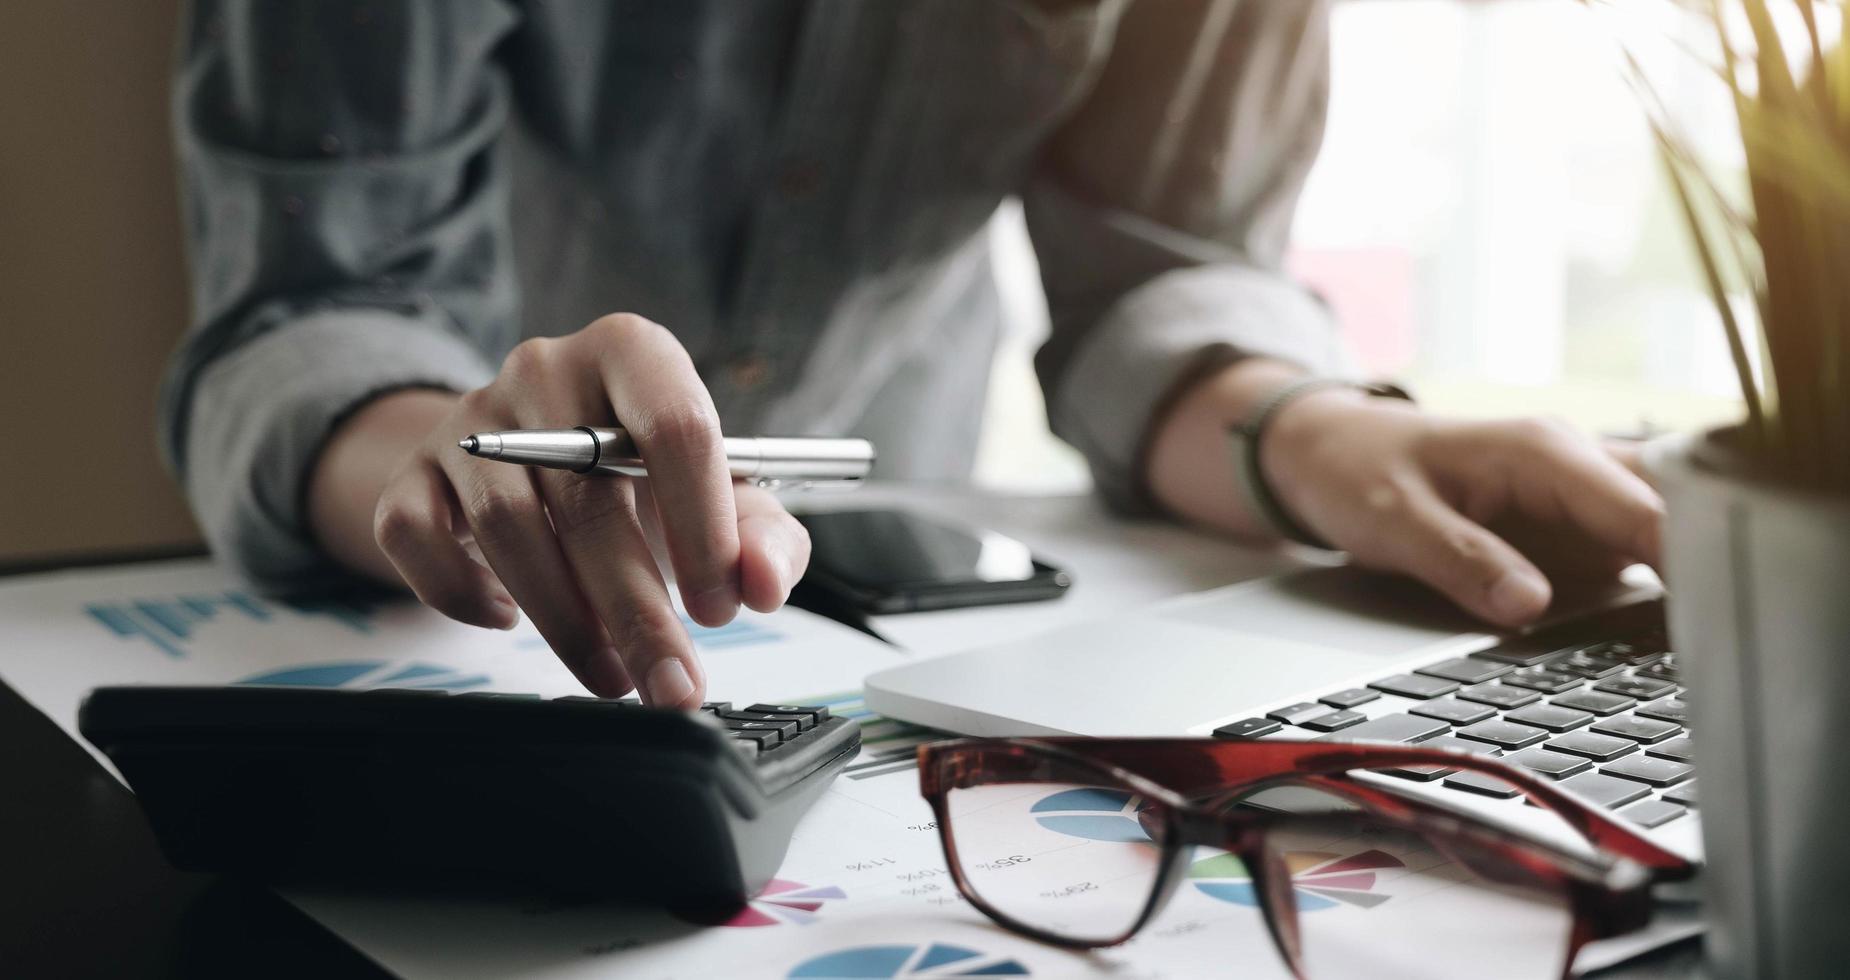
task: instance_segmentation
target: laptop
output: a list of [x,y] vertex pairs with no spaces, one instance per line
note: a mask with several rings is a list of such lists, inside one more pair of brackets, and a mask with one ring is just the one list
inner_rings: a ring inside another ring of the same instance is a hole
[[[1659,586],[1642,578],[1566,604],[1571,609],[1520,635],[1491,633],[1416,583],[1347,568],[1317,568],[1171,599],[1136,612],[889,668],[866,679],[866,704],[881,715],[967,735],[1211,736],[1225,738],[1361,739],[1440,746],[1494,755],[1537,772],[1633,821],[1664,846],[1694,860],[1701,857],[1698,801],[1676,654],[1669,649]],[[1426,768],[1392,774],[1450,804],[1519,824],[1530,822],[1521,800],[1498,795],[1505,787],[1464,773]]]

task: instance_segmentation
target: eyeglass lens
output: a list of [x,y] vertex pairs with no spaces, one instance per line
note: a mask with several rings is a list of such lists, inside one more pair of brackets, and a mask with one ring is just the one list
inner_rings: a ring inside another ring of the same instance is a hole
[[[1292,785],[1250,797],[1240,806],[1257,806],[1266,816],[1258,875],[1239,855],[1206,846],[1191,849],[1165,912],[1147,927],[1159,934],[1176,931],[1176,923],[1208,926],[1186,940],[1202,943],[1204,961],[1239,969],[1241,977],[1290,976],[1266,929],[1260,905],[1288,906],[1280,924],[1310,978],[1462,977],[1559,978],[1573,923],[1572,907],[1560,887],[1517,868],[1490,847],[1398,829],[1359,807],[1354,797]],[[946,827],[964,879],[980,902],[1018,926],[1093,945],[1116,941],[1137,925],[1160,883],[1169,818],[1163,807],[1105,779],[1068,772],[1066,781],[994,784],[948,791]]]

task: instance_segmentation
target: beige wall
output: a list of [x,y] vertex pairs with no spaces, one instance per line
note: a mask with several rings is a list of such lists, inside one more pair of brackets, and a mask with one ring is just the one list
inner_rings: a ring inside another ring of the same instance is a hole
[[0,41],[0,561],[183,545],[198,538],[174,484],[156,460],[152,415],[160,367],[184,324],[185,296],[168,125],[167,75],[178,5],[174,0],[98,4],[27,0],[8,6]]

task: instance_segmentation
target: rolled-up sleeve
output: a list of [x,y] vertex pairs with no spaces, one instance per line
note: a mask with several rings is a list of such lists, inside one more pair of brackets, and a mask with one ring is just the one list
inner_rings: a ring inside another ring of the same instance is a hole
[[1348,361],[1328,307],[1281,269],[1294,208],[1322,138],[1329,92],[1328,3],[1263,0],[1173,0],[1162,3],[1131,3],[1118,22],[1111,54],[1093,91],[1053,140],[1024,193],[1025,210],[1051,308],[1052,334],[1035,358],[1053,429],[1086,455],[1103,496],[1125,510],[1148,508],[1139,472],[1154,414],[1182,381],[1204,368],[1253,354],[1280,358],[1319,372],[1344,370]]
[[495,156],[508,96],[490,53],[514,19],[498,5],[402,1],[355,6],[302,1],[197,2],[188,11],[175,87],[174,111],[189,250],[193,311],[191,329],[169,365],[160,403],[160,439],[216,555],[248,578],[274,592],[318,588],[342,575],[314,546],[302,494],[313,461],[331,429],[358,405],[384,392],[408,387],[473,388],[493,376],[486,352],[505,350],[517,328],[504,192]]

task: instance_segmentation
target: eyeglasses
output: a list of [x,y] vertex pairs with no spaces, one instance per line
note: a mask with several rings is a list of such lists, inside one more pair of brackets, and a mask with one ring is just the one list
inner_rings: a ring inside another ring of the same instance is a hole
[[[1124,943],[1152,920],[1178,892],[1193,892],[1195,907],[1230,912],[1229,927],[1266,933],[1295,977],[1416,976],[1567,977],[1578,950],[1593,940],[1633,932],[1651,920],[1654,883],[1690,879],[1694,866],[1621,822],[1519,769],[1471,754],[1410,746],[1271,740],[1043,738],[954,740],[920,747],[921,791],[935,812],[949,868],[962,897],[1000,925],[1043,942],[1084,950]],[[1391,774],[1420,778],[1461,769],[1527,800],[1544,819],[1525,829],[1406,791]]]

